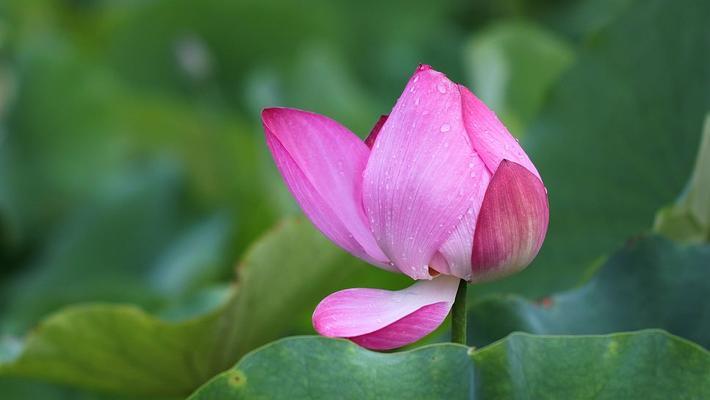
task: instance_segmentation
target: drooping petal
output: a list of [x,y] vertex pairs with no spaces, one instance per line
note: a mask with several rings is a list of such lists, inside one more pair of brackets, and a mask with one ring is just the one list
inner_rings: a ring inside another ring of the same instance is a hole
[[540,174],[520,145],[501,122],[492,110],[491,110],[466,87],[459,85],[459,89],[462,99],[464,125],[469,135],[473,147],[492,174],[496,172],[498,166],[503,159],[507,159],[523,166],[541,180]]
[[471,259],[472,255],[473,239],[479,212],[488,186],[491,178],[491,174],[481,160],[476,158],[474,170],[478,177],[475,181],[475,190],[472,204],[451,235],[441,247],[438,251],[444,260],[435,258],[432,262],[432,266],[440,272],[450,274],[465,280],[470,281],[472,274]]
[[289,189],[305,213],[319,230],[328,238],[352,254],[374,264],[391,269],[368,227],[361,201],[362,195],[362,173],[369,155],[369,150],[363,142],[346,128],[327,117],[300,110],[284,108],[268,108],[261,113],[268,147]]
[[417,341],[433,331],[440,326],[448,314],[453,303],[439,302],[425,306],[388,326],[368,334],[349,338],[349,339],[363,347],[374,350],[388,350],[404,346]]
[[443,322],[453,303],[458,286],[459,279],[442,275],[430,281],[420,281],[405,289],[398,291],[375,289],[347,289],[329,295],[318,305],[313,315],[313,325],[316,331],[323,336],[349,338],[365,347],[382,350],[399,347],[418,340],[435,329]]
[[384,253],[402,272],[415,279],[430,279],[427,265],[438,249],[451,234],[472,203],[475,190],[475,155],[463,125],[460,96],[457,86],[440,73],[422,65],[411,79],[380,131],[365,169],[363,188],[363,203],[377,242]]
[[473,282],[493,280],[517,272],[530,264],[538,252],[544,240],[549,222],[549,208],[546,190],[541,180],[522,165],[503,159],[492,178],[485,195],[478,219],[474,239],[472,258]]
[[381,115],[378,119],[368,136],[364,141],[368,148],[372,148],[379,133],[381,129],[388,117],[387,115]]

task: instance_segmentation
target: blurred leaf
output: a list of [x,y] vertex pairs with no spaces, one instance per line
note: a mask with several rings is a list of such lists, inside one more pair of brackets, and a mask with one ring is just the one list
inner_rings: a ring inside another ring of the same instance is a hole
[[707,50],[707,20],[702,16],[710,14],[710,2],[689,0],[682,6],[671,0],[650,0],[636,3],[612,24],[592,37],[578,53],[575,64],[565,73],[550,95],[550,100],[523,140],[526,150],[539,169],[549,191],[550,207],[550,225],[546,240],[535,262],[523,272],[501,282],[479,287],[479,291],[514,291],[537,297],[572,286],[579,281],[588,264],[596,257],[610,250],[630,234],[650,228],[655,212],[676,197],[691,169],[703,117],[710,107],[710,77],[707,67],[710,63],[710,54]]
[[5,218],[12,222],[15,240],[37,240],[49,226],[56,223],[79,202],[102,190],[105,182],[122,173],[129,147],[115,124],[111,123],[112,105],[105,100],[116,93],[115,83],[93,70],[85,67],[76,55],[60,44],[54,43],[30,50],[16,66],[18,81],[16,98],[3,126],[6,130],[0,150],[1,181],[0,204]]
[[550,6],[543,12],[538,14],[539,19],[555,29],[557,31],[563,32],[571,38],[577,40],[583,39],[590,34],[593,34],[604,28],[611,23],[632,5],[641,1],[639,0],[577,0],[573,1],[557,1],[547,2]]
[[469,342],[478,346],[490,343],[516,331],[521,331],[538,334],[601,334],[650,328],[660,328],[708,347],[710,343],[710,321],[706,317],[710,311],[710,305],[703,300],[710,291],[710,246],[680,246],[661,237],[648,237],[632,240],[621,250],[614,254],[584,286],[545,298],[535,303],[518,296],[493,296],[474,303],[469,310]]
[[17,333],[23,331],[42,316],[64,305],[87,300],[129,302],[155,306],[160,297],[145,278],[149,268],[157,259],[162,248],[171,240],[181,221],[176,193],[180,190],[179,173],[170,162],[137,168],[114,182],[111,189],[94,202],[78,209],[54,232],[50,234],[46,246],[33,265],[28,266],[18,277],[8,282],[2,293],[7,303],[2,322],[7,325],[4,330]]
[[0,375],[20,376],[73,385],[85,388],[143,395],[183,395],[189,393],[210,377],[234,364],[242,355],[254,348],[291,332],[298,332],[305,319],[310,333],[310,315],[318,301],[331,292],[352,284],[366,283],[375,279],[383,286],[400,282],[403,278],[383,271],[379,274],[372,268],[361,268],[362,262],[333,246],[309,224],[300,219],[286,221],[254,245],[238,268],[238,290],[233,290],[229,301],[208,314],[182,322],[168,322],[160,320],[133,306],[100,304],[73,306],[52,315],[30,334],[23,346],[4,352],[5,365],[0,364]]
[[229,244],[230,232],[231,227],[226,217],[220,214],[216,214],[207,218],[190,227],[182,234],[174,240],[163,253],[150,273],[151,286],[167,297],[177,297],[208,285],[219,278],[224,265],[230,262],[223,257]]
[[[98,28],[90,31],[91,39],[86,46],[110,65],[121,76],[134,84],[173,95],[189,95],[206,96],[217,103],[228,102],[241,106],[242,79],[252,66],[264,64],[287,67],[300,49],[300,45],[322,37],[337,37],[337,17],[330,2],[311,0],[302,5],[270,0],[249,0],[227,3],[217,0],[201,1],[199,6],[188,0],[138,2],[130,7],[102,7],[94,17],[99,21]],[[77,37],[87,36],[87,32],[68,26]],[[202,64],[208,68],[194,68]]]
[[74,207],[104,190],[106,182],[141,160],[170,157],[184,171],[188,180],[185,193],[196,210],[223,210],[233,219],[232,234],[237,239],[228,250],[232,259],[240,254],[246,245],[273,222],[279,214],[268,200],[271,176],[261,173],[267,160],[262,138],[235,113],[205,100],[191,100],[131,86],[108,67],[82,52],[79,43],[63,41],[60,34],[19,47],[16,66],[19,84],[15,101],[7,120],[7,136],[0,147],[0,217],[5,228],[16,242],[37,240]]
[[701,142],[693,172],[682,195],[676,204],[660,210],[656,217],[654,230],[676,240],[692,242],[710,241],[710,114],[706,117]]
[[437,344],[402,353],[386,354],[368,351],[350,342],[317,337],[300,337],[283,339],[247,355],[233,368],[217,376],[194,393],[189,399],[251,399],[255,398],[286,399],[340,398],[344,399],[427,398],[467,399],[480,397],[488,399],[529,398],[562,399],[638,399],[701,398],[710,391],[707,372],[710,368],[710,354],[699,346],[657,330],[602,336],[587,336],[575,337],[514,334],[496,344],[477,350],[454,344]]
[[[53,400],[136,400],[147,399],[144,397],[127,397],[101,393],[97,393],[86,391],[24,379],[16,378],[0,378],[0,390],[3,400],[26,400],[30,399]],[[152,398],[152,400],[170,400],[167,398]]]
[[[324,46],[312,45],[303,51],[296,63],[292,66],[291,75],[285,92],[289,94],[287,104],[266,104],[262,106],[288,105],[307,110],[318,110],[318,113],[331,117],[347,126],[354,132],[359,134],[363,138],[368,134],[379,114],[389,112],[389,109],[381,110],[382,102],[364,92],[363,88],[352,78],[352,74],[346,63],[336,56],[337,52]],[[384,107],[391,107],[385,101]]]
[[537,114],[550,87],[573,60],[573,51],[569,45],[553,34],[529,22],[501,22],[476,34],[465,49],[464,61],[468,67],[469,76],[468,80],[476,94],[494,110],[512,133],[519,137]]

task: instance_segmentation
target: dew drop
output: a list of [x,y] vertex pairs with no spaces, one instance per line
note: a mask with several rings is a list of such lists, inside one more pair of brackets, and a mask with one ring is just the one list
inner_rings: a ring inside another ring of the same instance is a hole
[[420,100],[421,99],[417,98],[415,100],[415,105],[416,105],[418,106],[420,102]]
[[440,128],[440,132],[444,133],[450,131],[451,128],[449,124],[442,124]]
[[443,83],[439,83],[437,86],[437,90],[442,94],[445,94],[447,90],[445,85]]

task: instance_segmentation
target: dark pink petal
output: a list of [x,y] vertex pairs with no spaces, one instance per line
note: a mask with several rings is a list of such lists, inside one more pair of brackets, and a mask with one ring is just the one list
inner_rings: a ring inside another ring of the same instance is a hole
[[453,303],[458,286],[459,279],[442,275],[430,281],[420,281],[406,289],[398,291],[392,291],[377,289],[347,289],[332,294],[324,299],[317,307],[313,315],[313,326],[318,333],[324,336],[350,338],[368,348],[382,349],[399,347],[417,340],[434,330],[442,323]]
[[370,148],[372,148],[379,133],[381,129],[388,117],[387,115],[381,115],[371,130],[368,136],[365,140],[365,144]]
[[362,174],[370,151],[363,142],[346,128],[331,119],[317,114],[289,108],[268,108],[261,113],[268,147],[289,189],[305,213],[320,231],[331,240],[352,254],[374,264],[391,269],[368,227],[362,205]]
[[464,124],[474,148],[492,174],[496,172],[499,164],[503,159],[507,159],[523,166],[540,179],[540,175],[537,170],[519,144],[497,117],[488,107],[469,90],[463,86],[459,85],[459,89],[462,97]]
[[493,176],[486,192],[478,219],[474,239],[472,259],[473,275],[473,282],[493,280],[516,272],[527,266],[537,254],[545,238],[549,219],[549,209],[546,191],[541,180],[526,168],[512,161],[503,160]]
[[460,95],[457,86],[440,73],[422,65],[412,77],[380,131],[365,169],[363,188],[363,203],[377,242],[382,250],[400,271],[415,279],[431,279],[427,267],[435,253],[452,233],[473,202],[478,177],[475,168],[476,157],[463,124]]
[[444,258],[446,265],[446,271],[439,270],[435,264],[437,260],[432,261],[433,267],[443,273],[446,273],[468,281],[471,281],[472,271],[471,261],[474,233],[476,229],[476,223],[491,176],[487,169],[481,160],[476,158],[474,170],[477,171],[478,178],[475,182],[475,194],[473,198],[473,202],[467,212],[457,226],[452,234],[441,247],[439,250],[440,255]]

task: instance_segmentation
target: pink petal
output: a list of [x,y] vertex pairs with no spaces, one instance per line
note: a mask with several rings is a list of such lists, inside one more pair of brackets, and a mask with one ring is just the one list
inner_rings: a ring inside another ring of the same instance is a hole
[[535,167],[517,141],[500,121],[492,110],[491,110],[466,87],[459,85],[459,89],[462,97],[464,124],[474,148],[491,173],[495,173],[501,161],[507,159],[523,166],[540,179],[540,175]]
[[451,303],[441,302],[425,306],[388,326],[371,333],[359,336],[348,338],[363,347],[374,350],[387,350],[401,347],[419,340],[439,327],[448,314],[452,305]]
[[388,117],[387,115],[381,115],[371,130],[368,136],[365,140],[365,144],[371,149],[372,148],[379,133],[381,129]]
[[481,160],[476,157],[474,171],[477,171],[478,177],[475,183],[475,191],[473,202],[462,220],[458,224],[453,233],[441,247],[438,251],[444,260],[445,266],[443,266],[441,260],[436,259],[432,260],[432,266],[440,272],[450,274],[462,279],[469,281],[471,280],[472,272],[471,260],[474,234],[478,217],[485,194],[491,178],[491,175]]
[[362,173],[369,155],[369,150],[363,142],[346,128],[327,117],[300,110],[284,108],[268,108],[261,113],[268,147],[289,189],[305,213],[319,230],[328,238],[352,254],[374,264],[391,269],[385,256],[379,248],[367,226],[365,214],[361,204],[362,192]]
[[473,275],[473,282],[493,280],[516,272],[527,266],[537,254],[545,238],[549,219],[549,208],[546,190],[541,180],[522,165],[504,159],[500,164],[487,189],[478,219],[474,239],[472,259]]
[[378,245],[400,271],[415,279],[430,279],[428,268],[429,262],[439,248],[452,233],[472,203],[478,178],[474,169],[476,157],[463,124],[460,95],[457,86],[440,73],[422,65],[411,79],[378,135],[364,174],[363,203]]
[[332,294],[324,299],[317,307],[313,315],[313,326],[318,333],[324,336],[350,338],[365,347],[377,349],[385,349],[399,347],[417,340],[434,330],[443,322],[453,303],[458,286],[459,279],[442,275],[430,281],[420,281],[403,290],[395,291],[376,289],[347,289]]

